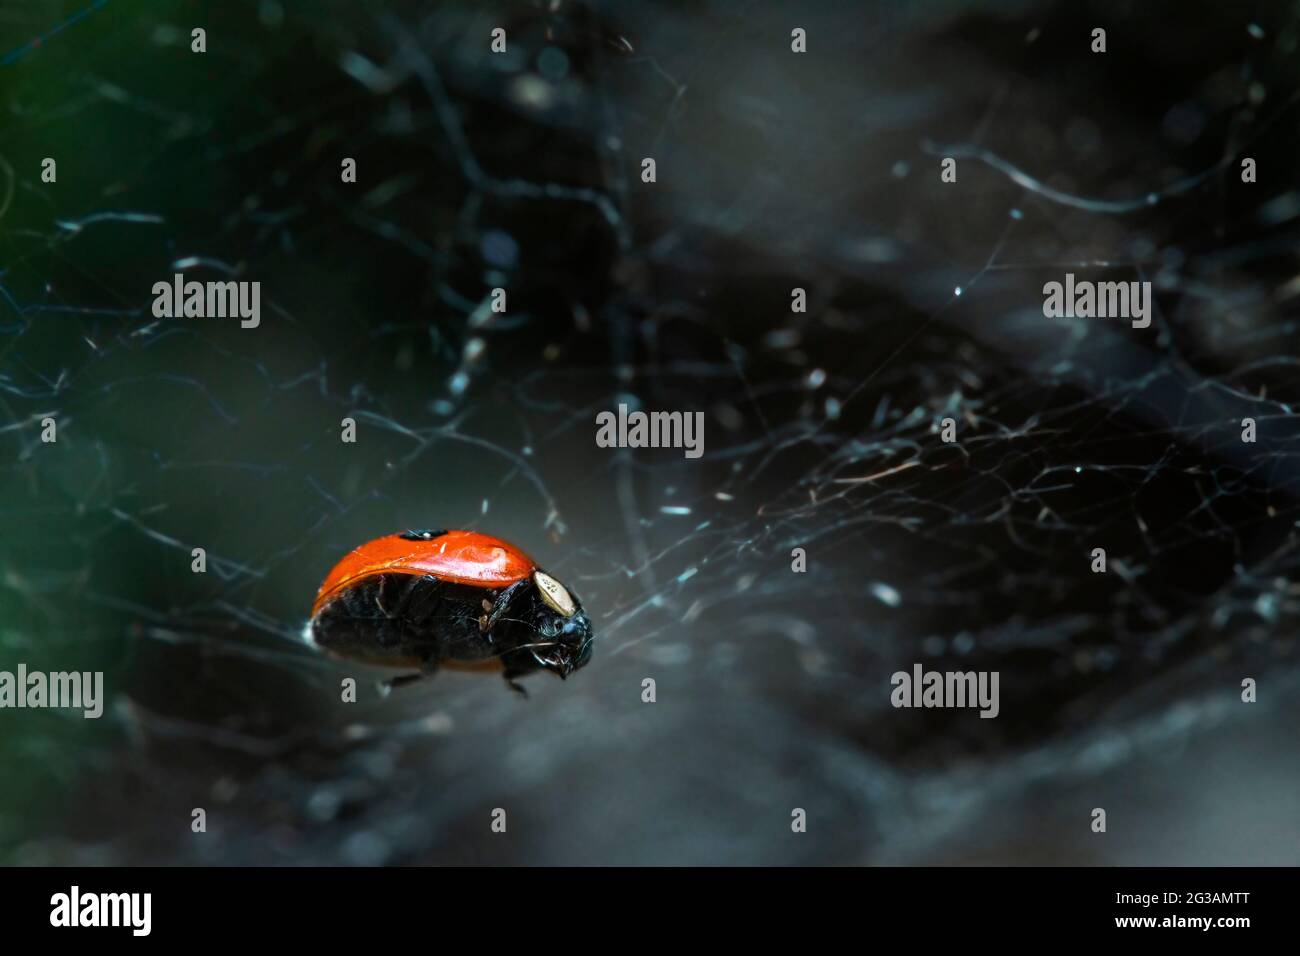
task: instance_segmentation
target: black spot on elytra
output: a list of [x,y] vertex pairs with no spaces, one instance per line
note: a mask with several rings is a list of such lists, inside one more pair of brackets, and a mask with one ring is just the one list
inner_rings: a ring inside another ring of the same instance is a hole
[[432,540],[447,533],[446,529],[438,529],[434,530],[409,530],[399,535],[403,540],[424,541]]

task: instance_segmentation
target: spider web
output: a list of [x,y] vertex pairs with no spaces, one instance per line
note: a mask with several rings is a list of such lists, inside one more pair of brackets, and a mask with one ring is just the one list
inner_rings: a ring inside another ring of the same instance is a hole
[[[4,711],[0,847],[18,863],[283,863],[1294,862],[1296,850],[1296,364],[1295,16],[1183,5],[901,4],[546,4],[277,4],[96,4],[84,18],[49,2],[1,7],[6,48],[0,202],[0,664],[105,671],[108,708],[99,722],[60,712]],[[534,677],[526,704],[481,675],[447,674],[386,696],[376,684],[389,674],[321,657],[300,636],[316,585],[341,554],[375,535],[425,526],[475,528],[518,543],[582,598],[598,633],[594,662],[566,683]],[[594,416],[617,406],[706,412],[705,455],[596,448]],[[1001,673],[1001,714],[892,708],[888,677],[913,665]],[[1063,275],[1153,283],[1153,323],[1043,318],[1041,287]],[[262,282],[262,321],[153,318],[150,288],[174,275]],[[1093,806],[1112,814],[1111,840],[1088,831]],[[1088,51],[1096,24],[1110,33],[1105,58]],[[943,156],[959,159],[955,185],[934,174]],[[207,29],[208,53],[189,52],[191,27]],[[792,27],[808,30],[809,53],[790,53]],[[1239,182],[1243,157],[1259,161],[1259,183]],[[358,678],[359,701],[340,702],[341,678]],[[508,837],[487,828],[496,807],[509,813]],[[507,53],[487,52],[492,28],[507,30]],[[808,810],[808,833],[789,832],[793,807]],[[1259,681],[1259,704],[1240,703],[1245,677]],[[342,158],[356,158],[358,183],[339,182]],[[58,159],[58,183],[40,181],[43,157]],[[641,158],[656,158],[657,182],[641,182]],[[807,313],[791,312],[793,288],[807,289]],[[494,287],[508,290],[507,312],[491,312]]]

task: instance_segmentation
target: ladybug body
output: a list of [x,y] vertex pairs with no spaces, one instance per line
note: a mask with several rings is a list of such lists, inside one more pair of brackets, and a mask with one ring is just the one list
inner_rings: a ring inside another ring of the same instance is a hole
[[549,670],[563,678],[590,660],[592,637],[589,621],[578,600],[522,551],[506,542],[474,531],[411,531],[382,537],[353,550],[327,574],[313,605],[309,634],[316,645],[336,656],[372,664],[419,669],[420,673],[392,681],[399,684],[442,669],[499,670],[513,689],[524,692],[515,678],[539,670]]

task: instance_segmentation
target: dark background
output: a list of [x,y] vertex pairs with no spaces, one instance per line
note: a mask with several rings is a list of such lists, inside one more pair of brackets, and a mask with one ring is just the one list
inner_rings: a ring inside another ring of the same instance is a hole
[[[99,722],[57,712],[0,711],[0,858],[17,863],[921,863],[1280,864],[1300,856],[1296,619],[1297,143],[1300,21],[1284,3],[591,3],[149,2],[0,2],[0,666],[105,671],[110,702]],[[374,685],[389,674],[325,660],[299,639],[317,584],[357,543],[397,529],[471,527],[517,542],[581,596],[598,630],[594,661],[566,683],[537,676],[524,702],[491,677],[451,673],[385,698]],[[706,413],[705,457],[596,448],[594,417],[620,403]],[[912,666],[1000,671],[1001,716],[891,708],[889,674]],[[1154,323],[1044,319],[1041,287],[1071,271],[1081,278],[1153,282]],[[261,328],[221,319],[153,319],[151,287],[180,269],[195,278],[261,281]],[[493,286],[508,288],[509,313],[492,317],[484,304]],[[960,155],[957,184],[939,182],[942,155]],[[338,701],[343,676],[359,678],[360,702]],[[790,314],[792,287],[808,289],[808,314]],[[508,30],[508,54],[487,51],[495,26]],[[1092,548],[1107,549],[1109,573],[1089,573]],[[340,183],[341,158],[357,159],[359,183]],[[959,443],[938,440],[943,417],[959,421]],[[808,30],[808,54],[790,53],[792,28]],[[1108,833],[1090,832],[1091,808],[1107,808]],[[358,421],[357,444],[339,442],[341,418]],[[791,548],[807,548],[808,573],[791,573]],[[790,832],[791,808],[808,810],[808,833]],[[1259,703],[1239,701],[1244,677],[1259,681]],[[40,443],[45,416],[58,418],[58,443]],[[1258,161],[1258,183],[1239,182],[1244,156]],[[44,156],[58,160],[57,184],[39,181]],[[190,573],[190,548],[202,546],[209,572]],[[206,28],[208,53],[189,52],[194,26]],[[208,833],[190,832],[192,808],[207,809]],[[657,159],[658,183],[640,182],[644,156]],[[508,810],[508,833],[489,832],[495,807]],[[1239,440],[1245,416],[1259,422],[1255,445]],[[1107,29],[1108,52],[1089,51],[1095,26]],[[658,702],[641,703],[644,677],[656,679]]]

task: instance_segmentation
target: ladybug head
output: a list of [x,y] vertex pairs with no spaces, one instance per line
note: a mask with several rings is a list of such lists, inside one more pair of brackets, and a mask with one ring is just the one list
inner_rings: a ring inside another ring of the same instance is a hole
[[534,587],[528,589],[521,618],[527,626],[525,638],[515,649],[530,655],[536,667],[548,670],[563,678],[588,663],[591,657],[593,637],[590,622],[579,602],[554,578],[539,570],[533,573]]

